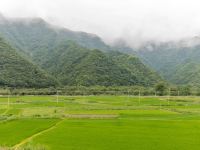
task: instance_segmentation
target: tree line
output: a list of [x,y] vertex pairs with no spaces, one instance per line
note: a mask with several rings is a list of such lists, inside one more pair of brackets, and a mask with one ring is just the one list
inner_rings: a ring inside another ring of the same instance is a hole
[[45,88],[10,88],[8,87],[0,88],[0,95],[58,95],[56,94],[63,95],[118,95],[145,96],[200,96],[200,88],[197,88],[189,86],[171,86],[167,85],[164,83],[159,83],[152,87],[132,86],[111,86],[107,87],[103,86],[93,86],[89,87],[81,86],[68,86],[57,88],[53,87]]

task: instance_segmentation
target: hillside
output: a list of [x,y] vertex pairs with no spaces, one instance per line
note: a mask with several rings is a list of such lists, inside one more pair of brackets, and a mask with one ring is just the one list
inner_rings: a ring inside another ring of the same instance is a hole
[[193,61],[189,61],[175,67],[179,69],[176,69],[176,71],[174,71],[174,75],[170,78],[170,82],[171,81],[176,84],[189,85],[193,86],[200,87],[200,63],[195,62]]
[[48,57],[42,59],[41,67],[57,78],[63,85],[82,85],[86,86],[95,85],[109,86],[118,85],[118,86],[123,85],[152,85],[156,83],[162,79],[159,76],[141,63],[138,58],[117,52],[108,53],[95,49],[96,50],[91,50],[80,46],[74,42],[70,41],[61,44],[53,50],[50,51]]
[[119,52],[111,51],[113,52],[108,52],[109,55],[112,60],[119,66],[123,68],[126,68],[133,76],[137,77],[137,80],[140,81],[141,84],[146,86],[155,84],[156,83],[163,80],[156,72],[149,68],[141,62],[139,58],[133,55],[130,55]]
[[19,87],[44,87],[55,86],[56,84],[55,80],[40,69],[22,57],[8,44],[1,38],[0,39],[0,86]]

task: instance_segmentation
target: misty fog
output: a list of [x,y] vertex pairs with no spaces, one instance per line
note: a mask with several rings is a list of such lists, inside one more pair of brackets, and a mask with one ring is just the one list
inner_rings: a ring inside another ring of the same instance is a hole
[[0,0],[0,12],[7,17],[41,17],[52,24],[78,31],[82,31],[96,34],[104,39],[104,41],[110,44],[115,43],[116,40],[121,39],[125,41],[130,47],[138,46],[145,42],[152,41],[164,42],[169,41],[177,41],[200,35],[200,13],[199,6],[200,2],[197,0],[167,0],[169,1],[159,0],[104,0],[53,0]]

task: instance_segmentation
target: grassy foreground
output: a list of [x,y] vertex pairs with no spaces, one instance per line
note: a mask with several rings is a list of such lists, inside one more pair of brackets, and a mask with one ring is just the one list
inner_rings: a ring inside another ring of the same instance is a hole
[[37,150],[111,150],[120,150],[124,149],[129,150],[156,150],[160,149],[165,150],[198,150],[200,146],[200,97],[144,97],[122,96],[78,96],[74,97],[64,96],[17,96],[15,97],[0,97],[0,145],[2,149]]

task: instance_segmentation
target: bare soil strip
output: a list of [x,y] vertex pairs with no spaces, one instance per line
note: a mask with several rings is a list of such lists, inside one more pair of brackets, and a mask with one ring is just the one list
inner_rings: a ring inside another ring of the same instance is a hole
[[80,119],[108,119],[117,118],[118,116],[118,115],[104,114],[68,114],[64,116],[67,118],[72,118],[77,119],[75,118]]

